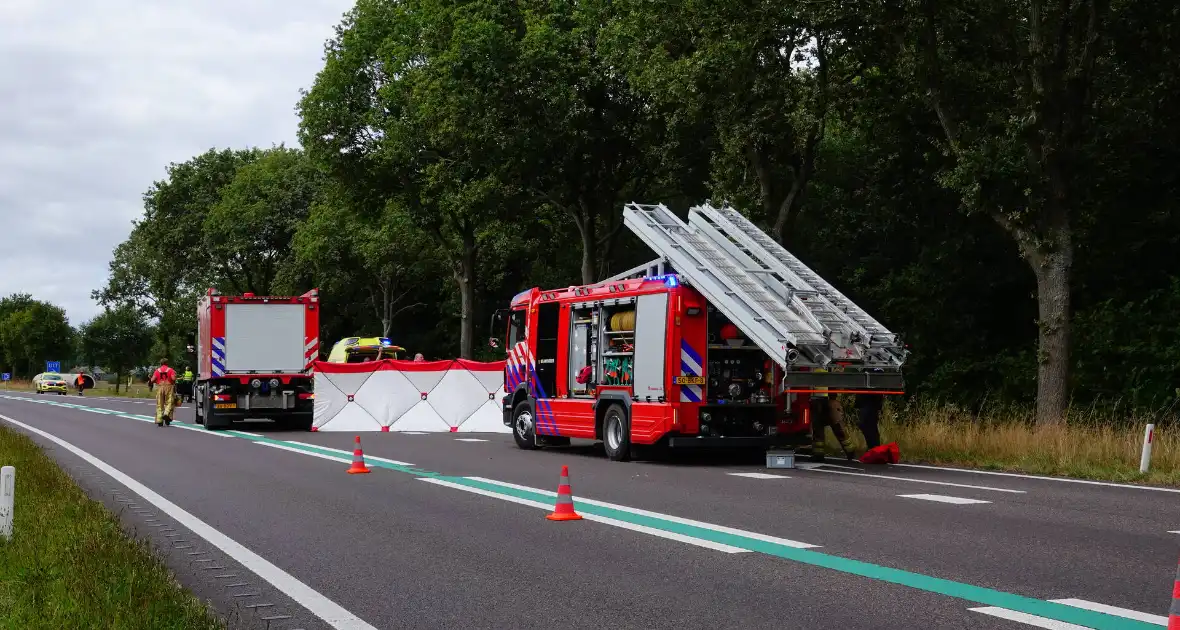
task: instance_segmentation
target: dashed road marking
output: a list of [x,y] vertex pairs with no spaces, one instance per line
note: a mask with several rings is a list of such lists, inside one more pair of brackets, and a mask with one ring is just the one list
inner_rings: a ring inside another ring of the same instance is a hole
[[977,470],[914,464],[893,464],[889,466],[896,466],[910,468],[936,470],[969,474],[988,475],[1050,481],[1131,489],[1163,492],[1170,493],[1180,493],[1180,489],[1096,481],[1070,478],[990,471]]
[[896,496],[903,498],[910,498],[958,505],[977,504],[983,504],[990,503],[990,501],[942,495],[930,494],[905,494]]
[[455,438],[455,441],[466,442],[486,442],[489,440],[484,439],[474,438]]
[[[808,471],[842,475],[857,476],[864,478],[896,480],[917,483],[974,489],[1016,494],[1025,494],[1026,491],[1012,489],[937,481],[857,472],[849,472],[841,470],[830,470],[819,466],[831,467],[833,464],[819,464],[815,465],[801,464],[799,468]],[[853,468],[841,467],[850,470],[858,470]]]
[[741,477],[764,480],[775,479],[785,479],[790,477],[783,475],[779,475],[766,473],[752,472],[731,472],[727,475]]
[[1050,601],[1079,608],[1113,615],[1166,627],[1169,621],[1168,617],[1117,607],[1075,598],[1048,600]]
[[[584,519],[638,532],[731,554],[744,553],[750,553],[750,550],[656,528],[587,513],[582,515]],[[553,505],[548,504],[503,494],[435,478],[419,478],[419,480],[442,486],[523,505],[539,508],[547,511],[553,509]]]
[[[353,452],[349,450],[339,449],[293,440],[288,440],[287,443],[297,445],[315,448],[324,451],[329,451],[343,454],[351,456]],[[366,460],[379,461],[400,466],[413,466],[412,463],[365,454],[364,456]],[[301,450],[298,452],[307,452]],[[351,462],[350,459],[345,461]]]
[[969,608],[968,610],[1041,628],[1049,630],[1087,630],[1086,627],[1018,611],[997,607],[979,607],[977,608]]

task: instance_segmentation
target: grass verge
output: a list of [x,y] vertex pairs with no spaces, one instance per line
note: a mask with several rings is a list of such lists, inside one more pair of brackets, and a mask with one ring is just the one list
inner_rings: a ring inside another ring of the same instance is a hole
[[[147,385],[137,383],[130,386],[121,386],[117,393],[113,384],[104,382],[100,382],[92,389],[86,391],[86,396],[103,396],[148,399],[156,397],[154,391],[148,389]],[[30,392],[34,391],[31,381],[11,381],[5,386],[0,384],[0,394],[7,390],[25,392]],[[71,387],[66,395],[77,397],[75,390]],[[59,394],[47,394],[51,396],[59,396]]]
[[[1067,422],[1051,426],[1037,426],[1031,419],[1032,413],[1018,408],[996,408],[974,413],[958,407],[918,402],[905,405],[888,404],[881,415],[882,440],[898,442],[903,462],[967,467],[981,469],[1110,481],[1180,486],[1180,422],[1166,413],[1152,414],[1131,411],[1125,417],[1095,409],[1071,411]],[[1145,426],[1149,423],[1156,424],[1149,472],[1145,475],[1138,473]],[[854,410],[846,415],[848,428],[855,428],[855,416]],[[853,430],[860,447],[864,447],[863,436]],[[846,402],[845,409],[852,410],[851,400]]]
[[133,540],[124,532],[115,516],[98,502],[91,500],[31,439],[6,427],[0,427],[0,465],[16,466],[14,533],[12,541],[0,542],[0,628],[25,629],[43,628],[216,629],[225,627],[210,614],[200,601],[183,589],[145,542]]

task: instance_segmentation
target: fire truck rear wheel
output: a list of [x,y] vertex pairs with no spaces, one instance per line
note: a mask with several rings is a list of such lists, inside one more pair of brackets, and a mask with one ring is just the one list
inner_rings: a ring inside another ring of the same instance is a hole
[[518,447],[524,450],[533,450],[537,449],[535,433],[535,419],[532,408],[528,401],[522,401],[513,408],[513,418],[512,422],[514,439]]
[[631,457],[630,424],[626,412],[621,405],[611,404],[606,408],[603,419],[602,435],[605,451],[609,459],[613,461],[628,461]]

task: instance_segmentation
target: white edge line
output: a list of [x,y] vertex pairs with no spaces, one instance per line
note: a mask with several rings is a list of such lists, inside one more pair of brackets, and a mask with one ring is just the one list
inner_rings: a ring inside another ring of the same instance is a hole
[[[582,514],[584,519],[655,536],[701,547],[732,554],[741,553],[749,553],[750,550],[667,531],[591,514]],[[554,509],[551,505],[486,490],[452,482],[433,478],[419,478],[419,480],[451,488],[546,510]]]
[[1052,602],[1091,611],[1113,615],[1166,627],[1169,621],[1167,617],[1142,612],[1108,605],[1075,598],[1048,600]]
[[266,437],[262,435],[257,433],[245,431],[234,429],[230,429],[234,432],[255,437]]
[[1050,630],[1088,630],[1086,627],[1013,610],[997,607],[980,607],[978,608],[969,608],[970,611],[984,614]]
[[[614,509],[638,515],[645,516],[733,535],[800,549],[813,549],[821,546],[724,526],[689,519],[585,498],[574,497],[575,504],[581,503]],[[529,487],[480,477],[472,476],[465,478],[477,481],[557,497],[556,492]]]
[[990,501],[944,495],[924,494],[904,494],[896,496],[902,498],[908,498],[959,505],[976,504],[984,504],[991,503]]
[[788,479],[792,477],[783,475],[753,472],[730,472],[726,475],[732,476],[762,480],[779,479]]
[[[295,444],[333,452],[345,454],[351,456],[353,451],[328,447],[294,440],[286,440],[286,444]],[[364,459],[378,461],[395,465],[408,466],[413,466],[412,463],[389,459],[381,457],[365,454]]]
[[340,630],[377,630],[375,628],[326,597],[242,545],[122,472],[74,445],[51,434],[0,414],[0,419],[39,435],[57,444],[102,471],[206,541],[215,546],[333,627]]
[[897,480],[918,483],[975,489],[1018,494],[1023,494],[1027,491],[992,487],[929,480],[864,473],[857,473],[824,469],[820,468],[807,468],[803,470],[832,474],[839,474],[869,478]]
[[973,474],[1000,476],[1090,485],[1121,488],[1164,492],[1171,493],[1180,493],[1180,489],[1128,484],[1058,477],[991,471],[976,470],[913,464],[891,464],[895,466]]

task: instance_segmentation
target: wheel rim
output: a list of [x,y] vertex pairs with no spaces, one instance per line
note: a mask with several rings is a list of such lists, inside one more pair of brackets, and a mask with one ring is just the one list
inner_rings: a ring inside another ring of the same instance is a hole
[[611,450],[618,450],[622,442],[622,428],[617,416],[613,414],[607,417],[607,426],[606,437],[608,445]]
[[517,416],[515,425],[518,436],[522,439],[527,440],[530,432],[533,426],[533,417],[530,410],[522,410]]

